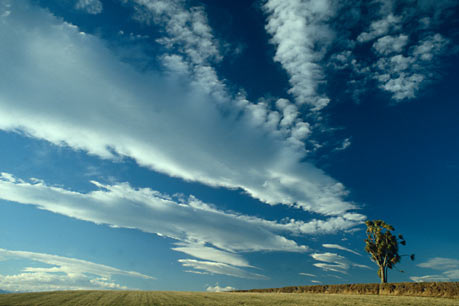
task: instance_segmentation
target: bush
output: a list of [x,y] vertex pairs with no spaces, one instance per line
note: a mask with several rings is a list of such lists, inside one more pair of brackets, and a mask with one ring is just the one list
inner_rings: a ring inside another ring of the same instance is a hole
[[335,294],[347,294],[370,295],[383,295],[406,296],[444,297],[454,297],[459,298],[459,282],[436,282],[414,283],[404,283],[369,284],[351,284],[329,285],[297,286],[292,286],[280,288],[255,289],[249,290],[239,290],[235,292],[255,292],[266,293],[270,292],[283,293],[312,293]]

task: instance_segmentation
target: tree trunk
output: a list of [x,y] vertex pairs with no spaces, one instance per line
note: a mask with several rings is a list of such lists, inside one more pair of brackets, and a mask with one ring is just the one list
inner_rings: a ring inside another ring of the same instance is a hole
[[381,283],[387,283],[387,268],[383,266],[380,266],[379,269],[379,273],[381,281]]

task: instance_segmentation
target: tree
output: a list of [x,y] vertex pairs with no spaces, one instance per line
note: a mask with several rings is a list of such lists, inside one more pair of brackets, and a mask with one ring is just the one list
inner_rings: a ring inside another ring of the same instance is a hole
[[[392,269],[396,264],[400,262],[402,256],[409,256],[407,255],[399,255],[399,251],[398,242],[402,245],[406,245],[406,242],[402,235],[398,235],[398,238],[390,232],[395,229],[390,225],[381,220],[372,220],[374,221],[367,220],[365,223],[367,227],[366,233],[367,235],[365,250],[367,252],[371,255],[371,260],[375,262],[378,266],[378,275],[381,279],[381,283],[387,283],[387,277],[388,269]],[[414,260],[414,254],[409,255],[411,260]]]

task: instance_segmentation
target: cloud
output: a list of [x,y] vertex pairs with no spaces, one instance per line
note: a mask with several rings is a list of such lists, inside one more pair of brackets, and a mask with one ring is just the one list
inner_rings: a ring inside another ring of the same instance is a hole
[[203,259],[212,260],[218,260],[219,262],[231,265],[243,267],[254,267],[250,265],[249,266],[248,262],[239,255],[229,252],[227,252],[210,247],[207,247],[201,244],[180,244],[179,243],[180,247],[171,248],[172,250],[185,253],[194,257]]
[[[83,260],[42,253],[19,251],[0,249],[0,261],[18,260],[19,259],[35,262],[32,267],[25,267],[21,273],[12,275],[4,275],[0,274],[0,288],[10,291],[41,291],[72,290],[117,289],[130,289],[117,283],[112,280],[112,275],[120,275],[153,280],[153,277],[136,272],[122,270],[112,267]],[[48,265],[47,267],[37,267],[37,262]]]
[[147,1],[149,0],[134,0],[136,13],[134,17],[138,22],[145,24],[155,24],[164,29],[165,35],[156,41],[167,48],[168,52],[160,58],[164,66],[171,71],[184,75],[189,74],[193,80],[192,83],[221,102],[229,97],[225,86],[219,79],[215,70],[212,66],[213,63],[219,62],[223,58],[219,51],[220,47],[220,43],[213,35],[212,30],[208,24],[207,17],[204,8],[199,6],[194,6],[189,8],[185,7],[183,1],[169,0]]
[[398,30],[400,26],[401,18],[398,16],[394,16],[392,13],[379,20],[374,21],[370,24],[368,32],[363,32],[357,37],[357,41],[361,43],[367,42],[376,38],[384,35],[393,29]]
[[[116,183],[112,185],[105,185],[92,180],[92,182],[97,189],[88,193],[82,193],[48,185],[44,181],[35,179],[30,183],[6,173],[0,173],[0,198],[17,203],[34,205],[42,209],[67,216],[100,224],[106,224],[122,227],[139,229],[143,231],[167,236],[186,243],[178,243],[174,250],[204,259],[212,254],[227,263],[242,266],[249,266],[246,261],[231,252],[236,251],[258,251],[279,250],[305,252],[307,248],[274,233],[290,233],[296,235],[306,234],[333,233],[353,227],[361,223],[365,216],[349,213],[344,215],[323,220],[314,219],[308,222],[291,219],[281,223],[250,216],[224,212],[191,196],[186,199],[172,197],[149,188],[133,188],[127,183]],[[207,243],[217,246],[220,250],[210,248],[202,243]]]
[[35,205],[39,208],[70,217],[95,223],[126,228],[134,228],[146,232],[169,237],[179,241],[172,249],[207,261],[203,262],[186,262],[188,267],[209,267],[208,260],[221,264],[218,269],[211,265],[212,270],[205,270],[214,273],[227,271],[231,268],[236,268],[230,275],[249,275],[240,273],[240,269],[234,267],[254,268],[236,252],[278,251],[295,252],[308,252],[307,246],[300,245],[280,234],[290,234],[297,235],[304,234],[331,233],[354,226],[361,223],[361,214],[346,214],[342,217],[333,217],[326,220],[313,220],[309,222],[293,220],[281,223],[250,216],[231,213],[219,210],[191,196],[185,200],[173,197],[148,188],[134,188],[126,183],[107,185],[92,181],[97,189],[88,193],[82,193],[48,185],[39,179],[28,183],[9,174],[1,173],[0,178],[0,199],[23,204]]
[[[445,47],[455,39],[455,35],[444,27],[453,17],[449,12],[454,4],[450,1],[445,1],[441,4],[425,1],[421,4],[414,6],[407,2],[395,4],[391,1],[360,3],[341,5],[337,15],[354,16],[354,20],[343,28],[340,22],[344,19],[336,19],[334,30],[338,39],[333,42],[333,53],[329,56],[330,60],[328,66],[334,70],[351,69],[351,79],[348,83],[349,90],[358,101],[362,93],[368,91],[375,84],[390,95],[393,102],[397,103],[416,98],[423,87],[438,78],[439,61],[443,56],[457,52]],[[362,31],[355,38],[355,31]],[[363,23],[364,31],[360,30]]]
[[424,268],[428,268],[438,270],[444,270],[455,269],[459,268],[459,261],[458,259],[448,258],[436,257],[431,259],[426,262],[418,264],[417,266]]
[[347,149],[352,144],[350,138],[345,138],[342,143],[340,147],[335,148],[336,151],[342,151]]
[[[427,37],[422,40],[410,49],[407,56],[400,54],[387,57],[381,57],[376,63],[374,67],[375,71],[374,77],[379,83],[380,88],[392,93],[392,97],[397,101],[414,98],[422,83],[430,78],[429,68],[432,67],[430,63],[434,56],[440,55],[447,42],[439,33],[434,35]],[[392,42],[390,47],[387,49],[380,48],[379,52],[383,54],[388,54],[392,52],[397,52],[397,49],[403,45]],[[403,52],[401,48],[398,52]]]
[[[0,180],[0,198],[6,200],[23,204],[30,204],[49,211],[71,217],[100,224],[105,224],[127,228],[135,228],[146,232],[164,235],[187,243],[176,248],[178,251],[196,255],[206,253],[210,256],[209,250],[204,246],[193,242],[206,242],[228,252],[241,251],[279,250],[302,252],[307,251],[306,247],[298,245],[293,241],[273,233],[274,229],[286,231],[301,230],[302,223],[296,225],[284,224],[248,216],[228,213],[215,209],[191,196],[184,202],[148,188],[133,188],[127,183],[120,183],[112,185],[106,185],[93,181],[92,182],[98,189],[88,193],[81,193],[47,185],[41,182],[37,183],[30,183],[17,179],[12,182],[2,176]],[[247,264],[228,253],[213,251],[219,257],[227,257],[245,267]]]
[[212,30],[208,24],[207,17],[203,7],[196,6],[189,8],[183,7],[183,1],[167,0],[147,1],[149,0],[136,0],[132,1],[137,4],[135,19],[142,23],[154,23],[162,25],[167,35],[159,39],[159,42],[172,50],[180,49],[181,53],[186,56],[189,61],[196,65],[203,65],[223,59],[219,51],[219,43],[213,36]]
[[75,8],[79,10],[83,10],[88,13],[94,15],[99,14],[103,11],[103,6],[100,0],[77,0],[79,1],[75,4]]
[[[220,43],[215,39],[207,21],[207,17],[203,7],[196,7],[186,8],[181,1],[158,1],[154,2],[141,0],[137,0],[137,14],[135,18],[142,23],[154,23],[165,28],[167,36],[157,40],[168,49],[168,53],[160,57],[165,68],[174,73],[189,77],[192,81],[191,83],[223,104],[231,100],[230,95],[227,91],[224,82],[220,80],[212,64],[217,63],[223,58],[219,51]],[[258,126],[264,126],[269,129],[281,133],[291,145],[303,148],[305,140],[311,134],[310,125],[299,117],[298,109],[286,99],[279,99],[276,103],[278,111],[272,109],[264,102],[252,103],[239,93],[237,105],[252,115],[251,120]]]
[[388,35],[380,38],[373,44],[373,48],[374,48],[376,52],[382,55],[387,55],[393,53],[398,53],[402,52],[408,41],[408,36],[403,34],[398,35],[400,36],[392,36]]
[[423,282],[446,281],[455,281],[459,280],[459,259],[449,258],[436,257],[431,259],[426,262],[418,264],[417,266],[422,268],[426,268],[441,271],[443,273],[432,275],[418,276],[414,276],[410,277],[413,281],[418,282]]
[[289,1],[277,0],[269,0],[264,4],[263,8],[267,15],[266,31],[272,36],[271,42],[276,46],[275,61],[279,62],[288,73],[291,87],[289,91],[295,98],[297,103],[310,105],[313,110],[319,110],[325,107],[329,102],[328,96],[320,93],[320,85],[326,81],[320,63],[333,36],[326,23],[333,11],[329,1],[319,0],[302,1],[298,0]]
[[245,271],[237,267],[222,263],[218,262],[204,261],[195,260],[191,259],[179,259],[178,261],[185,267],[190,267],[197,270],[201,270],[213,274],[219,274],[231,276],[240,278],[253,279],[268,279],[266,276],[259,274]]
[[450,279],[443,275],[424,275],[426,276],[421,276],[419,277],[415,276],[411,276],[410,279],[415,282],[439,282],[450,281]]
[[316,277],[316,275],[310,273],[306,273],[302,272],[298,274],[300,275],[312,277]]
[[353,263],[343,256],[339,255],[335,253],[326,252],[324,253],[315,253],[311,254],[312,258],[321,262],[312,264],[325,271],[338,272],[344,274],[348,274],[348,270],[352,267],[362,268],[367,269],[372,269],[365,265]]
[[323,244],[321,245],[325,248],[332,248],[341,250],[345,251],[361,256],[361,254],[355,251],[337,244]]
[[349,269],[349,264],[346,258],[340,255],[333,253],[325,252],[327,253],[315,253],[311,255],[314,259],[322,263],[314,263],[313,265],[323,270],[328,271],[338,272],[340,273],[347,274],[347,270]]
[[[170,54],[168,58],[181,70],[192,64],[199,70],[183,77],[170,71],[165,74],[158,70],[138,71],[115,56],[100,39],[88,34],[83,35],[76,26],[61,21],[45,10],[17,1],[10,8],[12,14],[2,17],[0,33],[4,42],[0,48],[1,75],[5,81],[0,84],[0,130],[19,132],[30,137],[46,140],[58,146],[65,146],[107,159],[119,160],[125,157],[132,158],[140,165],[171,176],[208,185],[243,190],[252,197],[272,205],[282,203],[326,215],[341,215],[357,206],[345,200],[347,192],[344,186],[310,163],[303,161],[306,151],[302,141],[309,133],[309,126],[296,119],[287,130],[280,122],[285,119],[278,111],[268,109],[264,103],[253,104],[242,97],[231,98],[222,94],[208,94],[209,80],[203,70],[213,75],[215,71],[207,63],[215,59],[215,51],[201,54],[211,38],[202,18],[187,37],[173,38],[179,35],[174,26],[167,23],[171,44],[180,45],[194,50],[192,54]],[[168,2],[154,2],[158,5],[147,9],[162,12],[161,5],[173,5]],[[222,84],[217,79],[211,84]],[[196,13],[201,17],[202,11],[198,9]],[[292,116],[287,111],[285,117]]]
[[210,286],[209,285],[206,289],[207,292],[224,292],[233,291],[237,289],[235,288],[230,286],[222,287],[217,284],[214,287]]

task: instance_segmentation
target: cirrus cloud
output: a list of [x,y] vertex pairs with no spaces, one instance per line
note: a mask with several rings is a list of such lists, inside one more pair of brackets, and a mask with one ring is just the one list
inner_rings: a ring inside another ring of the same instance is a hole
[[[125,271],[112,267],[83,260],[55,255],[33,252],[0,249],[0,261],[18,260],[18,259],[36,262],[33,266],[23,268],[20,274],[6,275],[0,274],[0,288],[12,292],[17,291],[21,292],[30,291],[80,290],[109,289],[124,290],[129,288],[117,283],[112,280],[113,275],[120,275],[153,280],[153,277],[132,271]],[[48,266],[46,267],[36,267],[37,262]]]
[[[234,189],[241,189],[254,198],[272,205],[282,203],[326,215],[340,215],[357,206],[345,200],[347,192],[344,186],[304,159],[307,152],[302,141],[310,134],[309,126],[301,121],[291,121],[292,112],[282,105],[283,115],[262,103],[254,104],[242,97],[232,99],[229,94],[216,97],[208,92],[201,80],[207,84],[205,75],[199,73],[176,78],[155,70],[140,72],[117,58],[99,37],[81,33],[76,26],[63,22],[46,11],[22,1],[11,2],[9,16],[2,16],[0,34],[4,43],[0,48],[0,62],[4,79],[0,86],[0,129],[17,132],[61,146],[65,146],[107,159],[133,158],[139,165],[185,180]],[[195,58],[189,53],[185,62],[214,72],[206,61],[209,56]],[[188,48],[194,48],[195,44],[184,38],[178,41]],[[209,31],[199,27],[202,39],[209,40]],[[171,30],[170,35],[179,35]],[[193,42],[196,35],[192,31]]]

